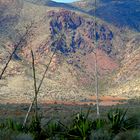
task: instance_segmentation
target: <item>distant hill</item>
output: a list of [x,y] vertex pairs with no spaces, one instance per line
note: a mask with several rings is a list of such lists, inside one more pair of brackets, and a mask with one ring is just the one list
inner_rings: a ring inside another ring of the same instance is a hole
[[[129,28],[138,31],[140,31],[140,9],[139,11],[140,5],[140,1],[138,0],[132,0],[134,1],[127,0],[123,1],[125,0],[97,0],[97,4],[96,15],[103,20],[104,20],[120,28]],[[73,4],[59,3],[55,2],[51,0],[24,0],[30,2],[37,4],[44,5],[52,7],[65,8],[71,10],[75,10],[92,15],[94,15],[94,8],[95,4],[94,0],[84,0],[72,3]]]
[[[138,0],[103,0],[98,0],[97,3],[97,8],[96,12],[97,16],[103,20],[107,21],[107,22],[112,24],[120,28],[129,28],[138,31],[140,31],[140,1]],[[76,5],[77,7],[81,7],[86,10],[89,14],[93,15],[94,11],[94,1],[90,0],[83,0],[85,1],[78,2],[73,5]]]

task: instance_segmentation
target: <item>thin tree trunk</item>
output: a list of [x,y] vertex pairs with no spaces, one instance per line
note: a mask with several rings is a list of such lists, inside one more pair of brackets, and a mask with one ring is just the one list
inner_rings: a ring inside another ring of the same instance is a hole
[[37,89],[36,76],[35,62],[35,59],[33,51],[31,49],[32,62],[33,76],[34,81],[34,85],[35,99],[35,117],[37,121],[38,115],[38,109],[37,96]]
[[[36,94],[38,95],[39,92],[45,77],[51,63],[54,56],[56,52],[56,50],[55,50],[52,55],[48,64],[45,70],[39,85],[36,92],[38,92]],[[33,106],[36,99],[36,97],[34,97],[34,98],[30,105],[27,113],[24,120],[22,128],[23,127],[25,127],[27,120],[29,116],[29,114],[31,111]]]
[[26,38],[30,33],[33,23],[30,23],[32,24],[28,27],[26,27],[26,32],[25,33],[21,38],[17,44],[15,44],[15,47],[13,51],[9,57],[7,62],[2,70],[1,74],[0,75],[0,80],[1,80],[9,64],[12,59],[13,56],[16,52],[19,47],[23,47],[24,44],[25,46],[25,42],[23,42],[27,39]]
[[[39,92],[45,77],[51,63],[54,56],[55,55],[58,48],[56,47],[53,53],[47,66],[45,70],[39,85],[37,89],[37,96]],[[30,105],[30,106],[26,115],[23,123],[23,127],[25,127],[29,114],[30,113],[36,99],[35,100],[35,96],[33,100]],[[63,35],[58,36],[61,38],[56,39],[56,41],[59,40],[61,40],[63,36]]]
[[96,36],[96,26],[97,22],[96,15],[97,1],[95,0],[95,4],[94,15],[95,24],[94,25],[94,29],[95,43],[95,48],[94,52],[95,58],[95,85],[96,99],[96,103],[97,113],[97,117],[101,116],[100,115],[99,106],[99,92],[98,77],[98,68],[97,53],[96,51],[98,47],[98,44]]
[[5,66],[2,71],[0,75],[0,81],[2,79],[3,75],[5,72],[13,56],[17,50],[23,40],[23,37],[16,46],[15,44],[15,47],[13,51],[9,57],[9,58],[6,64],[5,65]]
[[101,116],[100,115],[99,108],[99,91],[98,78],[98,68],[97,59],[97,55],[95,51],[94,55],[95,53],[95,83],[96,87],[95,85],[96,90],[95,88],[96,94],[96,101],[97,107],[96,105],[97,111],[97,117]]

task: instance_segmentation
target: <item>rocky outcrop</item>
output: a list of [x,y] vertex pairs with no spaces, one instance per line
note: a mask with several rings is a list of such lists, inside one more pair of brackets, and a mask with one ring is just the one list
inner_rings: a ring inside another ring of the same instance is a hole
[[[57,46],[58,46],[59,43],[59,49],[63,54],[67,54],[71,52],[76,52],[76,50],[81,50],[83,54],[89,53],[94,49],[92,44],[95,44],[95,37],[98,43],[98,48],[104,51],[108,54],[110,54],[112,51],[112,47],[113,33],[106,25],[100,24],[96,25],[96,28],[95,25],[94,20],[88,19],[89,18],[84,18],[74,12],[69,11],[65,10],[60,10],[59,12],[51,11],[48,14],[49,19],[50,17],[50,28],[51,38],[54,39],[55,39],[59,32],[64,33],[65,33],[65,41],[56,42]],[[96,29],[96,35],[95,32],[95,27]]]

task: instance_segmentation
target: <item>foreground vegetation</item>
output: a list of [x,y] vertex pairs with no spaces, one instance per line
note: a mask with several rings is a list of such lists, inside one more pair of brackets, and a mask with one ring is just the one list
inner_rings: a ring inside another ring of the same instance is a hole
[[69,117],[68,121],[50,118],[49,121],[47,118],[46,120],[40,115],[39,114],[37,118],[33,115],[29,120],[25,127],[22,126],[22,122],[13,120],[14,119],[7,119],[3,121],[1,121],[0,126],[0,136],[1,140],[123,140],[140,140],[140,127],[139,112],[138,115],[137,115],[133,113],[129,114],[130,110],[126,109],[119,108],[115,108],[111,109],[102,117],[101,116],[97,118],[96,115],[92,115],[91,116],[92,112],[90,108],[86,112],[82,111],[71,116],[67,116]]

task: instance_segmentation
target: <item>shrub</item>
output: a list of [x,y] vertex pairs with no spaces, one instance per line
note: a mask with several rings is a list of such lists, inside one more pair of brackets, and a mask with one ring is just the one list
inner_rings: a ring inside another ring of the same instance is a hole
[[112,140],[140,140],[140,130],[132,130],[130,131],[129,129],[129,131],[118,133],[120,134],[116,135],[114,139]]
[[92,121],[88,119],[88,117],[89,111],[86,115],[81,112],[82,113],[78,113],[73,120],[72,125],[67,129],[66,136],[68,139],[71,139],[82,140],[80,139],[84,140],[89,139],[90,134],[92,129]]
[[29,125],[29,129],[28,127],[30,133],[33,135],[34,139],[35,140],[45,140],[46,138],[46,137],[43,131],[42,132],[41,123],[41,117],[32,117],[31,122]]
[[110,124],[110,128],[112,133],[117,134],[122,131],[125,131],[129,129],[135,128],[137,124],[137,119],[136,121],[133,117],[129,118],[126,116],[127,110],[119,109],[118,108],[116,109],[110,110],[108,113],[108,119]]
[[6,130],[2,129],[4,130],[0,130],[0,139],[3,140],[13,140],[11,139],[17,135],[13,132],[13,131],[5,129]]
[[23,133],[19,134],[12,139],[15,140],[33,140],[33,137],[32,136],[28,134],[23,134],[25,133],[21,134]]
[[11,119],[9,117],[6,121],[0,124],[0,129],[9,129],[10,130],[19,132],[23,130],[22,128],[22,124]]
[[55,134],[56,135],[58,135],[61,130],[60,123],[59,125],[58,121],[54,120],[51,120],[45,125],[44,130],[46,134],[47,138],[54,138],[55,137],[56,138]]
[[92,126],[94,130],[96,130],[104,127],[108,124],[107,123],[106,119],[100,119],[102,118],[98,119],[97,119],[92,122]]
[[90,136],[90,140],[112,140],[112,135],[107,131],[103,129],[100,129],[96,131],[92,131],[91,135]]

